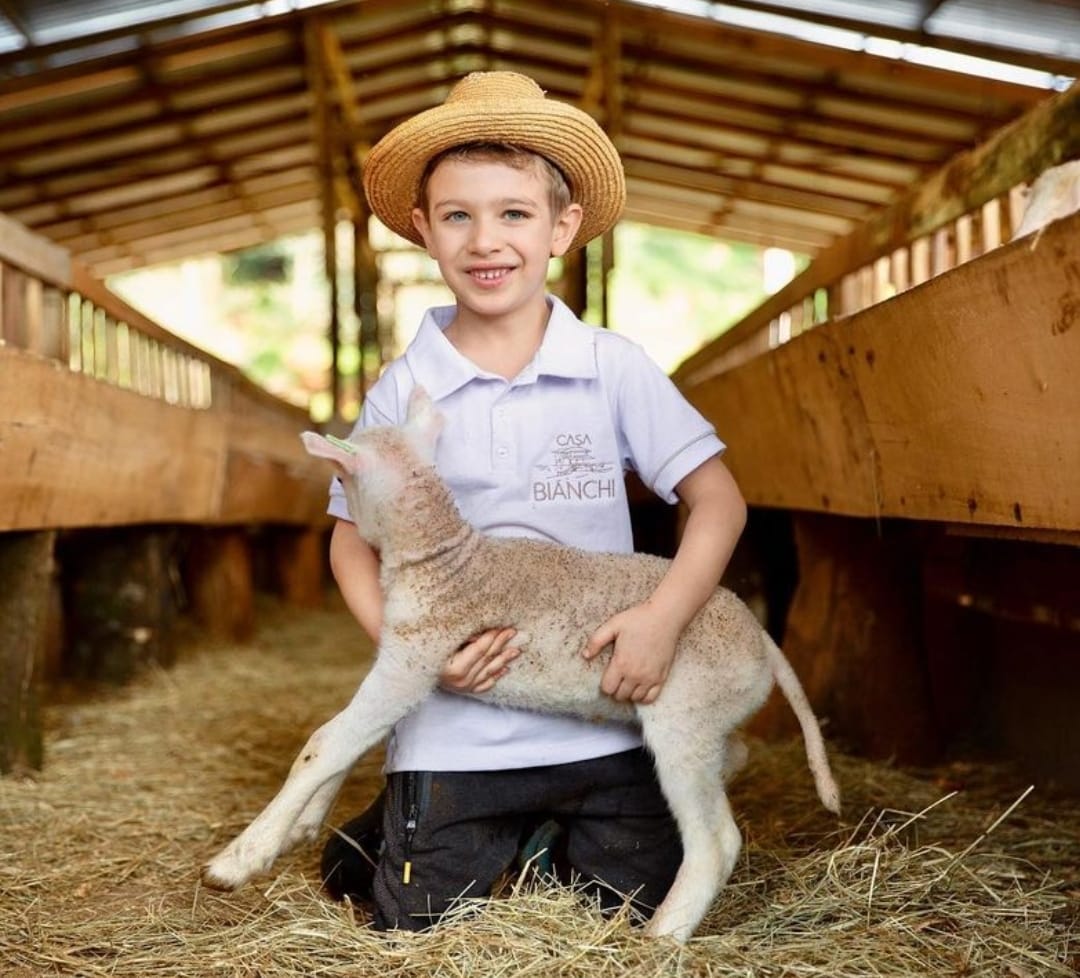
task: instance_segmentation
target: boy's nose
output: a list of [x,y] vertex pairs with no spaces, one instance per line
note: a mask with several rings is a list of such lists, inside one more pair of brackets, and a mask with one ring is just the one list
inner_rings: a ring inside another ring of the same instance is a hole
[[471,250],[477,253],[488,253],[500,247],[496,228],[494,222],[478,218],[472,222],[469,243]]

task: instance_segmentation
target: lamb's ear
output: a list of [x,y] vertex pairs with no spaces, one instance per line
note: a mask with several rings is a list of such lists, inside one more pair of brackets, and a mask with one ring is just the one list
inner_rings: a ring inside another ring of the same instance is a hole
[[444,418],[435,408],[425,389],[418,385],[413,390],[410,395],[407,408],[405,429],[414,448],[426,462],[434,462],[436,444],[443,427]]
[[330,460],[338,470],[344,473],[356,473],[364,467],[364,455],[350,442],[330,436],[324,436],[312,431],[304,431],[301,436],[305,449],[313,456]]

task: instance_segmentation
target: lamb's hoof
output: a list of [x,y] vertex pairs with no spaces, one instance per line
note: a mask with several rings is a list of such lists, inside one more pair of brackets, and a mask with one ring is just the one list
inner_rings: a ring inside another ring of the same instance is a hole
[[677,919],[675,915],[665,912],[662,905],[647,923],[644,929],[646,935],[653,938],[666,938],[671,939],[680,944],[684,944],[692,937],[694,928],[685,921]]
[[231,845],[205,865],[202,872],[202,882],[208,888],[229,893],[239,888],[259,871],[259,867],[252,868],[250,861],[243,860]]
[[207,864],[203,866],[201,874],[201,882],[204,887],[213,890],[221,892],[233,892],[239,885],[223,879],[215,872],[212,864]]

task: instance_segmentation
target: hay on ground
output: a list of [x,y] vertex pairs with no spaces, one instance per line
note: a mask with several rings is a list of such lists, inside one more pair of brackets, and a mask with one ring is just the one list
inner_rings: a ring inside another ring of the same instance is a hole
[[[318,891],[318,846],[281,859],[273,875],[229,896],[199,886],[198,867],[256,814],[279,786],[307,734],[346,702],[367,665],[355,626],[344,611],[298,612],[267,606],[257,643],[241,648],[192,644],[174,670],[148,675],[131,687],[50,707],[46,770],[38,777],[0,780],[0,974],[14,978],[57,976],[273,978],[277,976],[661,976],[811,976],[885,978],[916,975],[1049,976],[1076,974],[1080,883],[1080,806],[1011,784],[998,772],[953,768],[918,777],[833,753],[847,813],[840,824],[817,804],[800,745],[753,745],[751,765],[731,791],[746,843],[739,866],[696,938],[685,947],[644,938],[623,913],[606,920],[577,893],[522,880],[503,898],[466,902],[442,926],[427,934],[380,935],[369,929],[360,910],[328,902]],[[379,786],[379,757],[372,756],[352,776],[334,815],[343,820],[374,796]]]

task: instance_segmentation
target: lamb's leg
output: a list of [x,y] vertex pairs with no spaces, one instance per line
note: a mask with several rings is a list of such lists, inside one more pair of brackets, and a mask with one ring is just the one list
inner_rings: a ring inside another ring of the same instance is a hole
[[235,889],[256,874],[266,871],[289,844],[317,830],[342,781],[358,758],[386,735],[393,724],[419,703],[434,685],[434,676],[386,664],[392,657],[380,657],[346,708],[317,730],[298,755],[281,790],[260,815],[204,868],[203,879],[208,886],[220,889]]
[[[646,742],[654,755],[660,784],[680,831],[683,849],[683,859],[671,889],[649,923],[647,932],[654,936],[670,936],[683,943],[690,938],[734,868],[741,844],[741,837],[724,790],[722,775],[725,749],[722,737],[713,745],[702,744],[699,731],[688,733],[659,723],[651,726],[647,721],[643,730]],[[698,748],[687,751],[688,745]]]
[[283,845],[281,852],[287,852],[299,844],[313,841],[324,823],[326,816],[337,796],[348,774],[347,770],[335,776],[318,788],[296,820]]

